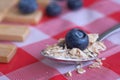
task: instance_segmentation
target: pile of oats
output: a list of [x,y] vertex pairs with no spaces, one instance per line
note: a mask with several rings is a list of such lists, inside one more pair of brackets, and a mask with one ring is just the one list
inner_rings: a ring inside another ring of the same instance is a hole
[[53,46],[48,46],[43,52],[45,56],[47,56],[56,58],[60,59],[58,58],[63,59],[76,59],[85,60],[99,56],[97,55],[101,53],[99,52],[102,51],[106,50],[106,46],[100,41],[98,41],[96,40],[100,37],[99,36],[98,34],[88,34],[89,40],[89,46],[84,50],[83,51],[77,48],[69,49],[68,50],[65,44],[65,39],[60,39],[57,44],[51,45]]
[[[83,51],[77,48],[68,49],[65,43],[65,39],[63,38],[58,41],[59,42],[55,44],[47,47],[43,52],[45,56],[53,57],[59,59],[71,59],[88,60],[92,58],[96,58],[98,59],[94,59],[96,60],[92,63],[94,64],[92,64],[87,67],[92,68],[100,68],[102,65],[102,61],[100,61],[106,59],[104,58],[100,59],[98,58],[97,57],[100,53],[100,51],[102,51],[106,50],[106,47],[103,42],[99,41],[96,40],[100,37],[99,36],[98,34],[88,34],[89,39],[89,43],[88,47],[84,50]],[[86,72],[86,70],[81,67],[81,64],[80,64],[76,67],[76,71],[78,74],[82,74]],[[72,72],[70,71],[66,73],[66,76],[70,77],[72,76]]]

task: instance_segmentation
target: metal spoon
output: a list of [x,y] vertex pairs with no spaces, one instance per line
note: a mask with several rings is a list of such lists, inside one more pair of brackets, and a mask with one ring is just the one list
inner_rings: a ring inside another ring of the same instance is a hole
[[[41,55],[45,57],[50,59],[51,60],[58,62],[69,64],[80,64],[81,62],[95,60],[97,57],[96,56],[88,59],[71,59],[61,58],[57,58],[49,56],[44,55],[43,51],[41,51]],[[119,28],[120,28],[120,24],[118,25],[117,25],[106,31],[99,36],[98,41],[101,41],[112,34]]]

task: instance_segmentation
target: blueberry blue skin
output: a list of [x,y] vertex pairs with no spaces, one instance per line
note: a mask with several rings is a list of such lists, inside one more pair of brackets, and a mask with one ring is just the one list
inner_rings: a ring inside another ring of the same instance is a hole
[[24,14],[28,14],[32,13],[36,11],[38,7],[36,0],[20,0],[18,4],[18,8],[21,13]]
[[67,3],[68,8],[72,10],[76,10],[82,7],[83,3],[82,0],[68,0]]
[[52,3],[48,5],[46,9],[46,14],[49,16],[56,16],[60,14],[62,10],[62,9],[59,5],[55,3]]
[[65,42],[68,48],[70,49],[74,48],[78,48],[82,50],[86,49],[89,43],[88,35],[83,31],[76,28],[71,30],[66,34],[65,38]]

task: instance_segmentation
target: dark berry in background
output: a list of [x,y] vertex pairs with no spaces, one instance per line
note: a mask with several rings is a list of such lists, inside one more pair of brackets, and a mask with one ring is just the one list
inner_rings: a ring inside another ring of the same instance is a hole
[[38,7],[36,0],[20,0],[18,4],[18,8],[21,13],[24,14],[28,14],[32,13],[36,11]]
[[83,3],[82,0],[67,0],[67,4],[68,8],[72,10],[76,10],[82,7]]
[[46,14],[49,16],[56,16],[60,14],[62,10],[61,6],[60,6],[56,3],[52,3],[48,5],[46,9]]

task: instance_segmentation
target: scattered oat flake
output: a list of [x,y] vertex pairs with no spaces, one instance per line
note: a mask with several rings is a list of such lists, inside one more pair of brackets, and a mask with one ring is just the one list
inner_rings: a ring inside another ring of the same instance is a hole
[[101,59],[97,58],[96,61],[97,62],[98,62],[100,66],[103,64]]
[[97,34],[88,34],[89,40],[92,44],[93,42],[94,44],[95,40],[96,42],[99,37],[99,35]]
[[101,59],[97,58],[96,60],[97,62],[101,62]]
[[82,74],[86,72],[86,70],[82,68],[78,68],[80,69],[77,69],[77,72],[80,74]]
[[101,58],[101,60],[106,60],[106,58]]
[[68,71],[66,74],[67,77],[71,77],[72,75],[71,71]]
[[95,62],[88,67],[90,68],[100,68],[101,66],[102,65],[98,62]]

